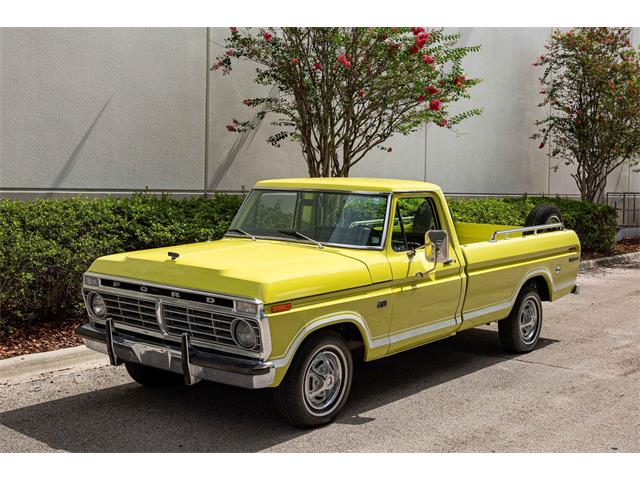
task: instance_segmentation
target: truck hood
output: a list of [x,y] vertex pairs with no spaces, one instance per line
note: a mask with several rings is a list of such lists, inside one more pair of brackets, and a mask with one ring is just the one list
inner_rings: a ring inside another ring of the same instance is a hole
[[[267,304],[301,298],[345,289],[371,285],[372,279],[369,270],[363,261],[348,255],[347,250],[327,247],[320,249],[314,245],[298,243],[238,238],[226,238],[216,241],[145,250],[102,257],[96,260],[90,268],[90,272],[185,288],[256,298]],[[179,253],[179,257],[172,261],[167,252]]]

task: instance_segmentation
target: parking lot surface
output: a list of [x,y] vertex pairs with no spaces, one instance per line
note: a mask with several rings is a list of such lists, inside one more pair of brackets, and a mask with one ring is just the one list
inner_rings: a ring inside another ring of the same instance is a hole
[[132,383],[123,368],[104,367],[42,376],[35,380],[0,385],[0,452],[51,451],[94,452],[244,452],[267,451],[296,452],[409,451],[443,452],[458,451],[585,451],[589,452],[640,451],[640,262],[621,268],[601,268],[581,275],[582,293],[545,305],[545,314],[541,342],[534,352],[520,356],[507,354],[501,349],[495,325],[461,333],[457,336],[362,366],[356,373],[350,401],[335,423],[317,430],[301,430],[290,427],[276,415],[269,391],[250,391],[207,383],[167,390],[149,390]]

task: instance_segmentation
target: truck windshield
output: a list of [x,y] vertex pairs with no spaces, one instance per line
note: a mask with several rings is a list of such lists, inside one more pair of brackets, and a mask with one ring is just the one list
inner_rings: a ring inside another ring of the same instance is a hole
[[378,247],[382,245],[388,199],[387,195],[319,191],[261,190],[257,189],[252,191],[235,217],[227,233],[228,236],[250,236],[300,242],[318,242],[323,244],[359,247]]

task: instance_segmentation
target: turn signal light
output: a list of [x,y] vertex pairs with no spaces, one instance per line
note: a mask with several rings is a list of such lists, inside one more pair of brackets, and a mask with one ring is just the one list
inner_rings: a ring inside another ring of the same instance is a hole
[[289,303],[285,303],[287,304],[281,304],[272,306],[271,309],[271,313],[276,313],[286,311],[291,309],[293,304]]

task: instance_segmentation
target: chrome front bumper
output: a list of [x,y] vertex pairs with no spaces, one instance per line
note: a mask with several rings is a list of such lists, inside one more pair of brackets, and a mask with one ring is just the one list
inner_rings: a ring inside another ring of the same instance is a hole
[[186,385],[190,385],[201,380],[205,380],[252,389],[264,388],[272,386],[275,376],[275,369],[271,363],[262,361],[215,354],[192,348],[187,334],[183,335],[181,345],[177,346],[158,343],[151,339],[142,341],[141,339],[121,331],[116,332],[112,322],[108,322],[105,329],[89,324],[82,325],[77,330],[77,334],[88,348],[108,355],[113,366],[126,362],[132,362],[184,375]]

